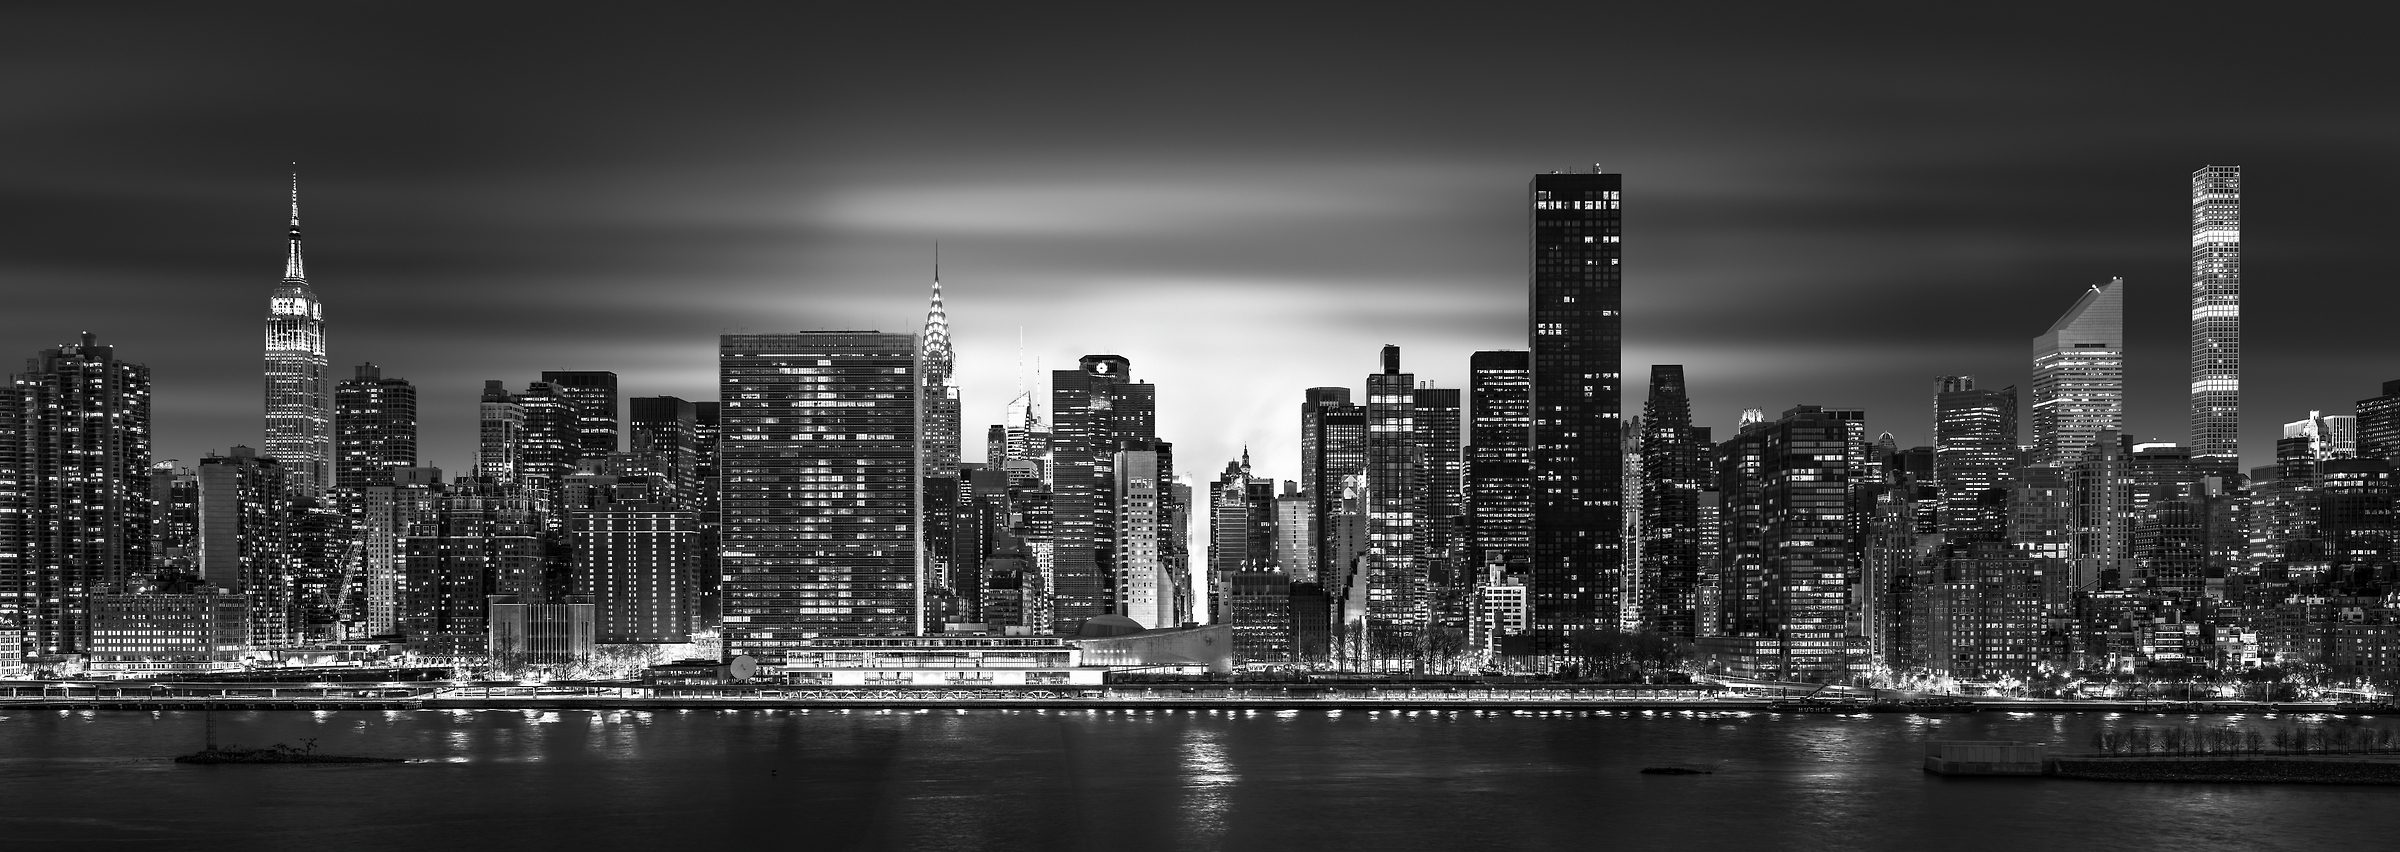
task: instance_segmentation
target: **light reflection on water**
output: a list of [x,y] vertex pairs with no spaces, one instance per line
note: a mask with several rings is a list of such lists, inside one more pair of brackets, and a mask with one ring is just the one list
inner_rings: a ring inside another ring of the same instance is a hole
[[[1929,777],[1918,770],[1924,739],[2022,739],[2082,749],[2101,728],[2188,726],[2182,714],[1982,714],[1954,716],[1476,711],[1178,711],[1145,709],[1100,713],[1003,710],[931,713],[601,711],[217,713],[221,739],[250,745],[317,737],[321,750],[429,759],[409,766],[187,767],[159,760],[198,745],[202,713],[27,713],[0,717],[0,827],[11,848],[47,848],[66,838],[121,845],[176,836],[179,847],[258,848],[298,836],[334,848],[692,848],[723,843],[803,848],[979,849],[1032,848],[1397,850],[1486,848],[2057,849],[2062,836],[2085,848],[2375,848],[2400,826],[2389,788],[2222,787]],[[1636,770],[1661,763],[1717,766],[1711,776],[1644,776]],[[2277,728],[2297,720],[2204,716],[2200,725]],[[115,829],[74,822],[69,815],[109,812]]]

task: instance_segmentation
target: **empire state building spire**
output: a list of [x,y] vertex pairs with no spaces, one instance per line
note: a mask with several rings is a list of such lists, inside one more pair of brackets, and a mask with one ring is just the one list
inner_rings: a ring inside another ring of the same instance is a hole
[[288,281],[305,283],[302,258],[302,238],[299,220],[299,207],[297,195],[297,173],[292,176],[289,234],[289,248],[284,278]]
[[930,302],[920,340],[921,385],[920,390],[921,442],[925,475],[939,477],[957,477],[961,458],[961,427],[959,387],[953,374],[955,365],[940,277],[937,244]]
[[293,182],[287,263],[283,281],[272,290],[265,332],[264,363],[266,424],[264,444],[267,455],[277,459],[290,476],[294,490],[304,495],[317,496],[332,484],[333,473],[327,349],[323,307],[303,271],[296,174]]

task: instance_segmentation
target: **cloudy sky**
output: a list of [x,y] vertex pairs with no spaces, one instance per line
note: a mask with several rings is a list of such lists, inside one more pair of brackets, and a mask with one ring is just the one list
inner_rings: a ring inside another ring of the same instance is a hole
[[2168,441],[2185,437],[2189,171],[2212,162],[2246,167],[2246,457],[2268,458],[2278,424],[2314,409],[2343,412],[2400,373],[2390,275],[2400,98],[2384,26],[2255,4],[2147,6],[2140,17],[2014,4],[1995,14],[1715,5],[1678,17],[1603,5],[1015,5],[873,14],[795,6],[768,15],[717,5],[222,4],[10,6],[0,20],[0,347],[11,360],[91,330],[156,373],[158,457],[184,459],[261,439],[261,320],[281,269],[286,173],[299,163],[310,277],[327,303],[336,373],[370,360],[421,388],[425,463],[464,469],[482,379],[521,385],[545,369],[614,369],[626,394],[713,399],[717,333],[919,326],[938,240],[965,388],[968,434],[978,437],[1017,390],[1020,334],[1027,371],[1110,351],[1160,387],[1161,427],[1190,473],[1209,475],[1247,444],[1266,473],[1294,477],[1300,389],[1361,383],[1388,342],[1422,378],[1457,387],[1471,350],[1524,346],[1525,184],[1535,172],[1598,167],[1626,174],[1626,409],[1638,411],[1649,364],[1685,363],[1701,420],[1725,430],[1743,407],[1857,406],[1906,444],[1928,442],[1934,377],[1965,372],[1992,386],[2026,381],[2029,342],[2095,280],[2129,280],[2132,431]]

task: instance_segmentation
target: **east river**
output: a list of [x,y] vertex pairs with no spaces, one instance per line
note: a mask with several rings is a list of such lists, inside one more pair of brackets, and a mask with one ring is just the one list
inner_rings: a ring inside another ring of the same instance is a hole
[[[222,744],[315,746],[323,752],[420,758],[391,765],[189,766],[165,760],[201,745],[202,713],[0,710],[0,846],[13,850],[86,849],[434,850],[753,849],[1327,850],[1778,849],[2040,850],[2400,849],[2400,787],[2111,783],[2052,779],[1954,779],[1919,771],[1926,739],[2017,739],[2086,748],[2099,728],[2359,724],[2308,717],[2119,714],[1824,715],[1462,711],[559,711],[225,712],[214,715]],[[1643,775],[1640,768],[1672,764],[1712,767],[1711,775]]]

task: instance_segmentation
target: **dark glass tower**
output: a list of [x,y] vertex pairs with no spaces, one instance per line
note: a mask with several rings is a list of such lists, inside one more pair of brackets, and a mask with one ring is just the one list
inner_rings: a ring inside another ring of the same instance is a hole
[[334,426],[336,459],[335,484],[344,489],[357,489],[378,484],[391,484],[389,467],[415,467],[417,430],[417,390],[404,379],[383,377],[380,367],[370,363],[357,366],[353,379],[339,383],[335,390]]
[[1420,468],[1423,459],[1414,426],[1416,409],[1414,374],[1401,372],[1398,347],[1387,345],[1382,350],[1380,372],[1367,376],[1367,483],[1369,490],[1368,538],[1369,566],[1366,607],[1368,619],[1394,635],[1413,635],[1426,623],[1425,576],[1420,528],[1423,523]]
[[619,449],[618,400],[617,375],[609,371],[543,371],[541,381],[551,386],[557,395],[567,400],[573,414],[572,439],[562,463],[570,471],[576,462],[584,458],[605,457]]
[[1623,561],[1621,432],[1621,174],[1538,174],[1530,185],[1529,313],[1533,412],[1534,537],[1530,595],[1532,651],[1546,656],[1563,652],[1570,634],[1615,623]]
[[1055,516],[1054,545],[1053,629],[1070,634],[1086,619],[1110,613],[1113,596],[1116,517],[1114,456],[1126,440],[1155,439],[1155,386],[1133,383],[1128,359],[1112,355],[1087,355],[1080,359],[1078,369],[1052,372],[1052,431],[1049,436]]
[[918,527],[920,472],[918,448],[914,335],[863,331],[723,335],[720,360],[723,612],[725,650],[779,666],[786,653],[812,635],[908,635],[922,632]]
[[1467,433],[1467,500],[1472,519],[1472,545],[1469,557],[1476,566],[1529,559],[1532,545],[1533,491],[1531,468],[1531,408],[1530,353],[1523,351],[1479,351],[1470,356],[1471,413]]
[[1640,551],[1641,599],[1637,604],[1640,627],[1688,639],[1694,636],[1695,587],[1699,566],[1699,506],[1703,478],[1708,478],[1710,445],[1707,428],[1692,426],[1690,405],[1682,365],[1655,365],[1652,369],[1642,422]]
[[1311,503],[1311,534],[1316,562],[1312,574],[1320,583],[1335,584],[1348,576],[1349,565],[1343,564],[1343,550],[1335,546],[1336,524],[1332,521],[1341,504],[1345,479],[1365,469],[1368,426],[1364,408],[1351,402],[1349,388],[1309,388],[1303,410],[1303,486]]

